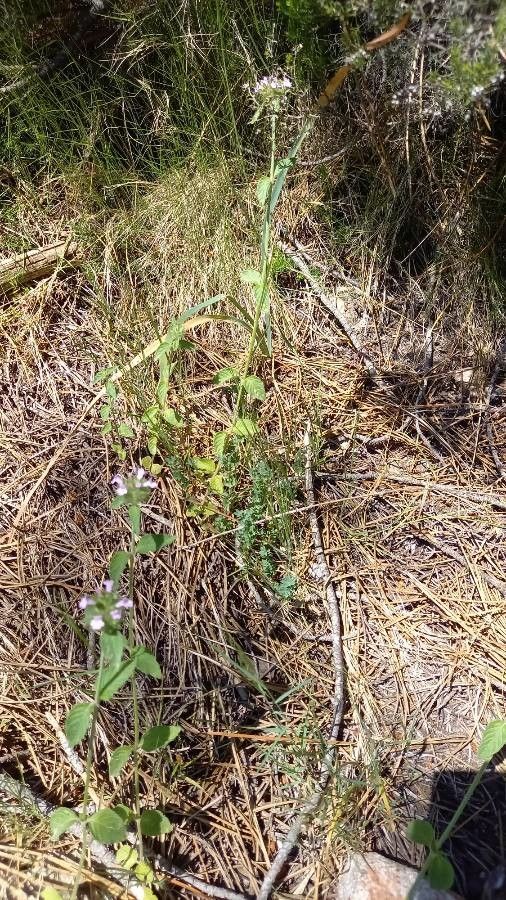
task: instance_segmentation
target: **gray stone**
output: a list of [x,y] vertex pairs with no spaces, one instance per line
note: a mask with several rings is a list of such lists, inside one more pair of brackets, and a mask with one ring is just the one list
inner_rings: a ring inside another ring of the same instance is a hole
[[[335,890],[331,895],[331,900],[406,900],[409,892],[417,877],[417,871],[407,866],[388,859],[376,853],[351,853],[346,868],[337,880]],[[423,880],[417,888],[412,900],[459,900],[459,894],[432,889],[427,882]]]

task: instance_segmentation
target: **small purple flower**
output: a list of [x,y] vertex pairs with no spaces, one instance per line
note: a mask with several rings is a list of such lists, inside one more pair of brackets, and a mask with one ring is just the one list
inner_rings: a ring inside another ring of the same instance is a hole
[[94,603],[93,599],[86,595],[80,599],[78,603],[78,607],[80,610],[84,610],[90,606],[94,605]]
[[96,632],[101,631],[103,628],[105,623],[103,617],[100,615],[96,615],[91,618],[89,625],[91,629]]
[[152,489],[156,488],[156,480],[151,478],[147,477],[147,473],[145,469],[141,467],[136,467],[138,468],[134,471],[135,487],[139,489]]
[[122,617],[122,610],[116,607],[111,610],[110,614],[110,618],[114,621],[120,621]]
[[117,496],[125,496],[128,492],[128,488],[126,483],[122,475],[117,474],[112,478],[111,483],[113,489]]
[[119,600],[118,600],[116,604],[116,608],[125,609],[131,609],[133,606],[133,602],[130,598],[126,597],[124,597]]
[[112,593],[114,590],[114,581],[111,579],[105,579],[103,582],[102,590],[106,593]]

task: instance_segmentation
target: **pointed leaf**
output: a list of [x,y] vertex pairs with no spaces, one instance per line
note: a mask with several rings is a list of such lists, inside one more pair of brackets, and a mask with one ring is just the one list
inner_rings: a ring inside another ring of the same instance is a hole
[[487,725],[481,740],[478,751],[478,756],[481,760],[486,761],[491,760],[495,754],[499,752],[506,744],[506,721],[500,720],[494,720]]
[[438,853],[433,855],[430,861],[427,872],[428,877],[431,887],[437,890],[445,891],[450,889],[454,883],[455,875],[453,867],[451,863],[443,853]]
[[175,740],[181,732],[181,727],[173,725],[167,726],[159,725],[151,728],[142,736],[140,745],[145,752],[151,752],[164,747]]
[[122,575],[128,565],[128,561],[130,557],[126,550],[116,550],[116,552],[112,554],[110,563],[109,564],[109,574],[114,582],[117,586]]
[[89,818],[88,823],[91,832],[94,838],[101,843],[105,844],[121,842],[126,838],[126,827],[124,821],[117,813],[110,809],[103,809],[96,812]]
[[49,819],[52,840],[58,840],[72,825],[78,821],[78,815],[71,809],[64,807],[59,807],[52,812]]
[[172,825],[166,816],[158,810],[146,810],[141,813],[140,825],[142,833],[146,836],[150,836],[155,837],[170,832],[172,829]]
[[93,709],[93,703],[77,703],[69,711],[66,718],[65,727],[65,732],[69,745],[73,747],[80,743],[87,733]]
[[251,418],[238,418],[234,424],[233,429],[235,434],[239,436],[248,438],[253,436],[257,433],[258,429],[256,425]]
[[135,547],[135,552],[139,554],[147,554],[160,551],[164,547],[168,546],[174,542],[174,535],[163,534],[145,533],[139,539]]
[[221,459],[224,453],[227,439],[230,434],[226,431],[222,431],[220,432],[216,432],[213,437],[213,451],[218,458]]
[[413,820],[408,825],[406,832],[408,839],[416,843],[429,847],[435,842],[435,835],[433,827],[430,822],[423,820]]
[[162,679],[162,672],[159,664],[154,654],[144,648],[138,648],[134,656],[135,664],[137,670],[145,674],[158,679]]
[[232,367],[227,367],[220,370],[215,374],[213,378],[213,382],[218,385],[230,383],[232,381],[238,380],[240,376],[238,370]]
[[265,400],[266,394],[264,383],[260,378],[254,375],[244,377],[243,385],[246,392],[252,399]]
[[117,777],[130,758],[134,750],[134,745],[125,745],[117,748],[112,752],[109,762],[109,775],[112,777]]
[[163,411],[162,416],[163,420],[172,427],[181,428],[185,426],[184,418],[177,411],[172,408],[168,408]]
[[100,700],[105,701],[110,700],[132,676],[136,666],[135,657],[125,661],[118,667],[114,666],[110,666],[103,670],[100,685]]
[[211,490],[221,496],[224,492],[224,483],[222,474],[217,473],[210,478],[208,483],[210,490]]

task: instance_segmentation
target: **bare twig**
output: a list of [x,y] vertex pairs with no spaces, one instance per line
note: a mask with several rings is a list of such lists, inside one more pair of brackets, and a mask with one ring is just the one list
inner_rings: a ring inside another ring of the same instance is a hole
[[506,511],[506,501],[494,494],[474,491],[455,485],[440,483],[413,476],[404,476],[395,474],[388,471],[376,472],[370,471],[359,473],[336,473],[320,471],[316,473],[318,477],[346,482],[376,481],[379,483],[382,479],[403,485],[422,488],[426,490],[449,495],[458,499],[470,501],[481,504],[486,503],[500,510]]
[[310,423],[308,423],[305,431],[304,442],[306,453],[306,491],[309,504],[311,504],[310,519],[316,562],[326,575],[326,597],[332,629],[332,647],[334,670],[334,684],[333,709],[327,750],[321,763],[317,786],[289,831],[265,876],[256,900],[268,900],[276,882],[290,854],[298,842],[302,830],[312,819],[318,811],[331,776],[336,752],[335,746],[341,723],[344,706],[344,675],[341,625],[338,599],[323,547],[317,516],[314,506],[315,500],[312,470],[311,466]]

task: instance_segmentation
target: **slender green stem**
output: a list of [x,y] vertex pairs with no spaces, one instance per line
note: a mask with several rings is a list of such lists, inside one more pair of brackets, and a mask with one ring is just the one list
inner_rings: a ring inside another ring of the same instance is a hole
[[435,855],[440,852],[442,848],[453,832],[469,803],[472,797],[482,780],[489,761],[486,761],[481,765],[467,789],[460,803],[451,818],[448,824],[429,852],[412,887],[408,895],[408,900],[412,900],[415,895],[415,890],[428,871],[431,863]]
[[260,319],[265,307],[269,286],[271,262],[271,240],[272,218],[271,200],[275,177],[276,139],[277,111],[274,111],[271,116],[271,149],[269,178],[270,182],[269,190],[265,205],[262,233],[261,248],[261,280],[258,288],[257,301],[244,368],[243,377],[239,385],[234,421],[240,416],[245,389],[244,380],[250,370],[256,346]]
[[82,832],[82,840],[81,851],[78,868],[71,895],[71,900],[76,900],[81,878],[82,872],[84,868],[88,846],[88,836],[87,821],[89,817],[88,813],[88,809],[90,802],[90,788],[91,774],[94,758],[94,749],[96,729],[100,705],[100,695],[102,675],[104,664],[103,652],[101,650],[97,676],[95,686],[94,702],[89,735],[85,768],[85,779],[83,795],[83,810],[81,814]]
[[[134,740],[135,752],[133,758],[134,782],[134,809],[138,842],[138,849],[139,860],[143,861],[143,843],[140,819],[140,790],[139,763],[137,749],[140,741],[139,708],[135,669],[131,678],[131,686],[133,717]],[[135,645],[134,622],[134,608],[133,604],[134,594],[135,539],[134,532],[132,528],[130,545],[129,572],[129,598],[132,602],[132,606],[129,611],[128,641],[130,653],[132,653]]]

